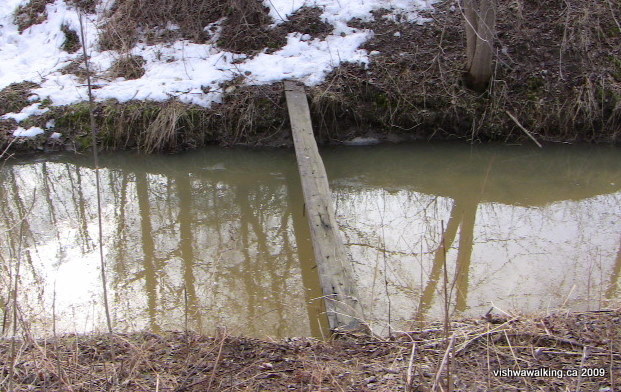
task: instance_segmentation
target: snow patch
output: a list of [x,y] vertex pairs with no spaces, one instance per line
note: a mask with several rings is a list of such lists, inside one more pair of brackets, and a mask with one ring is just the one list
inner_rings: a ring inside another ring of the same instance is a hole
[[50,108],[46,108],[40,109],[40,103],[36,103],[22,109],[19,113],[8,113],[2,116],[3,119],[13,119],[19,123],[25,119],[33,115],[38,115],[46,113]]
[[38,127],[32,127],[28,129],[25,129],[21,127],[18,127],[17,129],[13,131],[13,136],[16,137],[34,137],[43,133],[44,133],[43,129],[42,129]]
[[288,34],[287,44],[280,50],[270,54],[263,53],[239,65],[239,69],[243,72],[250,72],[249,80],[251,84],[262,84],[271,83],[288,78],[302,79],[307,85],[316,85],[322,82],[327,74],[334,68],[345,62],[355,62],[361,64],[368,64],[368,58],[366,50],[356,49],[370,38],[371,32],[367,31],[344,36],[329,36],[324,40],[315,39],[310,41],[303,41],[304,36],[298,33]]
[[[263,0],[277,24],[282,22],[303,6],[320,7],[323,11],[320,18],[334,26],[334,33],[322,39],[313,39],[307,34],[293,33],[288,35],[286,46],[272,53],[262,53],[253,57],[224,51],[216,45],[222,20],[205,27],[212,35],[210,43],[197,44],[182,40],[169,44],[147,45],[139,42],[131,51],[131,55],[143,56],[145,73],[141,78],[133,80],[118,79],[110,80],[105,78],[106,72],[120,54],[110,51],[98,51],[98,26],[106,20],[98,18],[113,2],[106,0],[98,4],[97,15],[86,15],[84,19],[87,47],[91,61],[91,67],[98,75],[92,82],[99,87],[93,91],[96,101],[114,99],[123,102],[131,100],[147,100],[162,101],[174,98],[186,103],[207,106],[222,101],[223,84],[243,75],[247,84],[265,84],[293,78],[299,79],[308,85],[318,85],[336,67],[344,63],[369,64],[369,53],[359,47],[373,36],[373,32],[347,26],[347,22],[353,18],[372,20],[372,11],[383,8],[392,11],[388,16],[422,24],[425,20],[417,12],[432,9],[432,0]],[[57,0],[47,6],[47,20],[40,24],[31,26],[20,35],[13,21],[13,11],[26,0],[1,0],[0,5],[0,89],[12,83],[28,80],[41,85],[32,91],[32,101],[50,99],[53,105],[67,105],[87,100],[86,85],[73,75],[60,73],[61,69],[80,57],[80,53],[71,54],[61,50],[65,37],[60,29],[63,24],[79,32],[79,21],[77,11],[63,0]],[[30,116],[43,113],[48,109],[43,109],[35,102],[19,113],[12,113],[5,116],[20,121]],[[179,27],[171,24],[165,27],[174,30]]]

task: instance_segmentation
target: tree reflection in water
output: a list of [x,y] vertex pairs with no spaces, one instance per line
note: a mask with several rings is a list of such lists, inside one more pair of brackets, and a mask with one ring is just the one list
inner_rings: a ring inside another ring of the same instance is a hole
[[[442,307],[442,271],[446,247],[451,311],[455,314],[476,314],[488,309],[490,301],[533,311],[548,303],[559,305],[574,286],[570,305],[580,308],[595,303],[581,277],[587,270],[594,279],[588,287],[602,287],[601,297],[617,302],[621,257],[619,246],[621,163],[599,150],[596,155],[551,152],[546,156],[500,150],[476,152],[451,147],[442,152],[414,148],[376,146],[372,149],[337,149],[324,152],[343,231],[350,247],[369,321],[381,332],[390,321],[395,328],[406,327],[409,321],[439,317]],[[104,232],[114,323],[120,330],[194,330],[209,333],[224,325],[234,333],[258,336],[326,335],[327,327],[320,298],[322,294],[314,262],[294,158],[290,152],[207,150],[175,157],[117,154],[102,157]],[[67,332],[105,329],[93,240],[96,236],[93,169],[87,159],[66,155],[46,161],[15,162],[0,169],[0,269],[0,310],[7,326],[12,322],[10,294],[18,259],[22,260],[19,306],[33,333]],[[597,253],[602,263],[588,267],[589,251]],[[387,320],[387,299],[392,303],[392,320]],[[388,288],[383,288],[385,256]],[[444,234],[438,229],[445,222]]]

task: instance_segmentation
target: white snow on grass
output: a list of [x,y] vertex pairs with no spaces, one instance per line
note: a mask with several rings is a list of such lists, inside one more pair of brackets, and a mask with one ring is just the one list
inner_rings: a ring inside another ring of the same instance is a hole
[[307,85],[315,85],[321,83],[326,75],[334,68],[344,62],[355,62],[363,64],[368,63],[368,56],[365,50],[356,49],[368,39],[373,34],[369,31],[345,35],[344,37],[331,35],[324,40],[315,39],[311,41],[302,41],[302,34],[296,33],[289,34],[286,45],[283,49],[271,54],[260,54],[238,66],[240,70],[251,72],[246,78],[254,84],[264,84],[292,78],[305,80]]
[[7,113],[0,118],[7,119],[13,119],[18,122],[20,122],[32,115],[38,115],[46,113],[50,109],[46,108],[40,109],[40,103],[35,103],[29,106],[28,106],[23,109],[18,113]]
[[345,33],[349,33],[355,30],[345,25],[348,21],[354,18],[358,18],[362,20],[370,20],[372,17],[371,12],[382,8],[391,11],[388,15],[400,15],[400,18],[412,22],[422,23],[427,20],[419,16],[419,11],[424,10],[433,10],[432,4],[438,1],[430,0],[265,0],[264,4],[270,9],[270,13],[276,24],[286,21],[290,15],[294,13],[303,6],[316,7],[323,9],[321,18],[335,27],[335,34]]
[[[346,25],[351,18],[372,19],[371,11],[383,8],[391,10],[390,17],[420,23],[426,21],[417,14],[421,10],[431,10],[434,0],[263,0],[276,24],[281,23],[303,6],[320,7],[323,11],[321,18],[335,27],[333,33],[322,40],[298,33],[289,34],[286,45],[282,49],[269,53],[261,53],[253,57],[224,51],[212,43],[196,44],[184,40],[169,44],[147,45],[139,42],[130,52],[145,59],[145,74],[137,80],[111,79],[108,70],[120,55],[114,51],[98,51],[98,27],[107,22],[101,15],[87,15],[84,20],[91,65],[97,75],[93,82],[99,88],[92,90],[96,100],[115,99],[123,103],[132,99],[162,101],[174,98],[183,102],[206,106],[222,101],[222,84],[241,75],[247,84],[266,84],[288,79],[298,79],[308,85],[318,85],[329,72],[343,63],[369,64],[369,52],[359,48],[374,35],[372,31],[356,29]],[[6,114],[4,118],[12,118],[19,122],[30,116],[43,113],[46,109],[39,109],[40,100],[50,99],[53,105],[65,105],[87,100],[86,86],[71,74],[62,75],[60,70],[81,56],[81,51],[70,55],[61,49],[65,37],[60,28],[64,24],[79,32],[79,21],[77,11],[63,0],[57,0],[47,6],[47,20],[41,24],[32,26],[19,34],[13,20],[13,13],[18,6],[26,4],[28,0],[0,0],[0,90],[13,82],[30,81],[40,84],[40,88],[33,89],[32,104],[18,113]]]
[[17,129],[13,131],[13,136],[18,137],[34,137],[40,134],[44,133],[44,130],[38,127],[32,127],[28,129],[25,129],[21,127],[18,127]]

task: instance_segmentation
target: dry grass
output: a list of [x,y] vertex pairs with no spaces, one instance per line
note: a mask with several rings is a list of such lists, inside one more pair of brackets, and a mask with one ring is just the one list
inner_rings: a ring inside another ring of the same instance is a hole
[[61,26],[61,30],[65,36],[65,40],[61,48],[69,53],[74,53],[81,49],[81,43],[79,38],[77,32],[71,29],[68,25],[64,24]]
[[315,109],[328,114],[326,123],[335,118],[352,127],[380,128],[391,132],[418,138],[460,138],[472,142],[494,140],[528,142],[528,137],[505,113],[510,111],[539,141],[618,141],[621,94],[621,32],[618,25],[621,15],[618,2],[586,2],[574,0],[546,2],[514,0],[503,0],[498,3],[498,35],[496,45],[496,66],[492,83],[484,94],[476,94],[464,88],[462,78],[465,60],[463,17],[458,8],[451,11],[451,2],[435,4],[436,12],[427,15],[435,20],[420,27],[382,19],[383,11],[377,12],[375,21],[350,23],[358,27],[373,29],[377,33],[364,47],[370,51],[378,51],[367,68],[348,66],[335,70],[326,82],[313,90]]
[[203,30],[205,26],[218,20],[223,13],[224,3],[218,2],[207,2],[200,0],[183,0],[179,1],[165,0],[150,1],[144,0],[120,0],[116,1],[107,21],[100,34],[100,45],[103,50],[113,50],[126,51],[132,47],[139,38],[137,33],[138,29],[153,30],[164,29],[170,24],[178,25],[180,37],[172,33],[169,39],[186,38],[198,42],[203,42],[209,37]]
[[130,55],[123,55],[117,59],[116,59],[108,71],[110,77],[115,78],[122,77],[126,79],[137,79],[142,77],[145,73],[144,66],[145,62],[144,58],[140,56]]
[[288,133],[288,118],[281,84],[266,86],[229,86],[234,90],[225,94],[223,104],[212,107],[212,115],[214,122],[209,126],[220,130],[223,144],[272,144],[289,143],[282,141],[283,137],[290,141]]
[[145,131],[141,139],[141,149],[148,153],[170,149],[174,150],[177,146],[178,134],[183,129],[179,122],[180,118],[186,114],[186,107],[178,102],[172,101],[163,107],[153,121]]
[[[504,318],[490,317],[486,320],[468,320],[451,323],[453,344],[448,352],[444,349],[445,339],[442,324],[433,325],[384,341],[361,335],[350,335],[327,342],[298,338],[275,342],[229,336],[221,332],[215,338],[183,333],[170,333],[159,335],[149,333],[101,335],[72,335],[55,339],[19,341],[12,381],[15,390],[82,390],[137,391],[141,390],[212,391],[280,391],[287,390],[310,391],[431,391],[434,384],[447,390],[448,386],[442,384],[441,360],[451,358],[452,391],[497,391],[520,390],[572,391],[577,390],[616,390],[621,380],[621,314],[618,310],[556,315],[540,318],[518,317]],[[535,377],[504,377],[494,374],[495,369],[540,369],[603,369],[604,376],[564,377],[545,376]],[[7,371],[10,340],[0,341],[1,385],[8,385]]]
[[[73,60],[67,65],[60,69],[61,74],[71,74],[77,77],[80,82],[85,82],[87,78],[88,73],[84,65],[84,58],[85,57],[81,56]],[[92,70],[91,75],[92,77]]]
[[[206,26],[219,21],[221,29],[217,43],[220,48],[232,52],[253,54],[265,49],[275,50],[286,44],[286,34],[296,31],[323,38],[332,30],[332,26],[320,20],[321,9],[315,8],[303,7],[286,22],[275,28],[269,27],[273,22],[268,9],[258,0],[236,0],[216,1],[184,0],[180,1],[166,0],[149,1],[147,5],[146,0],[118,0],[100,34],[100,47],[104,50],[117,50],[125,53],[139,40],[145,40],[150,43],[169,42],[183,38],[200,44],[212,39],[211,33],[205,30]],[[177,28],[170,29],[171,25]]]
[[67,3],[72,5],[77,8],[86,13],[92,14],[96,12],[96,8],[97,4],[100,1],[96,0],[68,0]]
[[[495,141],[534,143],[507,113],[511,113],[538,142],[559,141],[619,142],[621,130],[621,10],[617,0],[604,0],[600,2],[520,0],[501,0],[498,4],[498,33],[494,79],[484,94],[475,94],[461,86],[465,59],[463,19],[458,8],[451,12],[449,2],[436,3],[436,12],[427,15],[435,21],[422,25],[398,23],[381,17],[387,11],[378,11],[373,22],[350,21],[350,26],[373,29],[376,34],[363,48],[380,53],[372,56],[368,67],[355,64],[343,64],[334,70],[321,85],[308,89],[314,125],[320,142],[336,142],[373,132],[406,139],[457,138],[470,142]],[[288,119],[281,85],[245,86],[246,75],[241,75],[230,84],[223,86],[223,103],[209,108],[198,108],[186,105],[188,115],[179,115],[174,133],[165,115],[156,121],[164,105],[152,102],[119,104],[112,102],[100,104],[96,116],[101,129],[102,144],[110,148],[141,148],[156,152],[159,145],[168,151],[200,146],[206,143],[290,145]],[[205,25],[221,20],[220,46],[228,50],[240,51],[275,50],[289,31],[300,31],[320,38],[331,32],[331,27],[320,20],[320,9],[303,7],[285,23],[272,29],[264,30],[271,21],[260,4],[241,12],[246,3],[240,0],[215,3],[192,0],[159,0],[147,7],[145,0],[119,0],[102,29],[102,46],[119,50],[120,59],[128,58],[129,50],[138,39],[172,40],[184,37],[199,42],[212,38],[203,29]],[[56,109],[39,120],[43,121],[55,114],[58,129],[66,135],[79,134],[85,127],[83,112],[79,105]],[[111,75],[130,77],[141,75],[139,61],[121,61]],[[86,76],[76,61],[63,71]],[[146,129],[166,129],[159,143]],[[171,23],[179,29],[163,29]]]
[[34,88],[40,87],[35,83],[26,81],[19,83],[12,83],[0,91],[0,115],[13,112],[20,112],[25,107],[31,104],[27,99],[31,95],[30,91]]
[[43,23],[47,18],[46,6],[54,1],[52,0],[30,0],[27,4],[18,6],[14,14],[14,23],[18,26],[18,30],[20,33],[33,25]]

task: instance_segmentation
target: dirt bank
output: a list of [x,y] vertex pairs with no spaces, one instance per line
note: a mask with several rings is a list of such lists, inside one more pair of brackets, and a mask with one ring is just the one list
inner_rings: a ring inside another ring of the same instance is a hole
[[[436,2],[434,11],[424,15],[434,20],[422,25],[383,16],[383,10],[375,12],[375,21],[350,20],[348,25],[374,30],[374,36],[362,47],[372,53],[368,66],[345,64],[335,69],[322,84],[308,89],[317,136],[323,143],[338,143],[354,137],[371,135],[390,140],[409,139],[461,139],[468,142],[494,141],[532,143],[511,115],[540,142],[593,142],[618,143],[621,135],[621,8],[616,1],[587,2],[581,1],[499,0],[494,78],[487,91],[481,95],[468,90],[462,84],[465,55],[465,37],[463,16],[458,3],[451,1]],[[122,103],[111,100],[97,104],[95,112],[102,146],[109,149],[140,149],[147,152],[184,150],[210,144],[291,145],[282,84],[247,86],[243,73],[224,87],[223,103],[207,108],[183,104],[173,99],[167,102],[133,101]],[[17,126],[13,120],[0,121],[0,144],[5,147],[13,141],[12,151],[51,149],[84,149],[90,147],[88,105],[81,103],[68,106],[50,106],[50,112],[24,120],[22,127],[44,127],[55,119],[54,131],[62,134],[61,139],[50,139],[52,129],[34,139],[18,138],[12,141],[11,130]],[[271,31],[264,17],[245,26],[243,40],[225,28],[220,44],[229,50],[272,51],[277,49],[288,32],[299,31],[324,37],[330,30],[315,9],[304,8],[289,22]],[[25,98],[32,84],[9,85],[0,94],[4,102],[0,108],[3,112],[28,103]],[[115,65],[119,76],[140,74],[141,60],[120,56],[127,62]],[[154,28],[163,16],[137,13],[133,23],[145,29]],[[182,37],[202,42],[199,33],[184,30],[185,19],[180,19]],[[110,21],[125,25],[132,12],[111,16]],[[84,77],[84,69],[77,63],[65,71]],[[146,37],[157,42],[181,38],[154,35]],[[133,30],[125,37],[133,43],[137,39]]]
[[[285,391],[430,391],[435,383],[447,390],[449,379],[454,391],[579,391],[616,391],[621,385],[621,312],[617,310],[553,315],[542,318],[490,316],[486,319],[452,322],[448,340],[441,324],[431,325],[391,339],[381,340],[364,335],[337,336],[327,343],[305,338],[272,341],[230,336],[223,330],[215,337],[200,336],[193,333],[74,335],[45,340],[12,341],[7,338],[0,342],[0,386],[14,390],[133,391]],[[516,371],[538,370],[541,374],[509,376],[493,372],[508,369]],[[570,375],[557,373],[564,368]],[[448,367],[442,365],[444,357]]]

